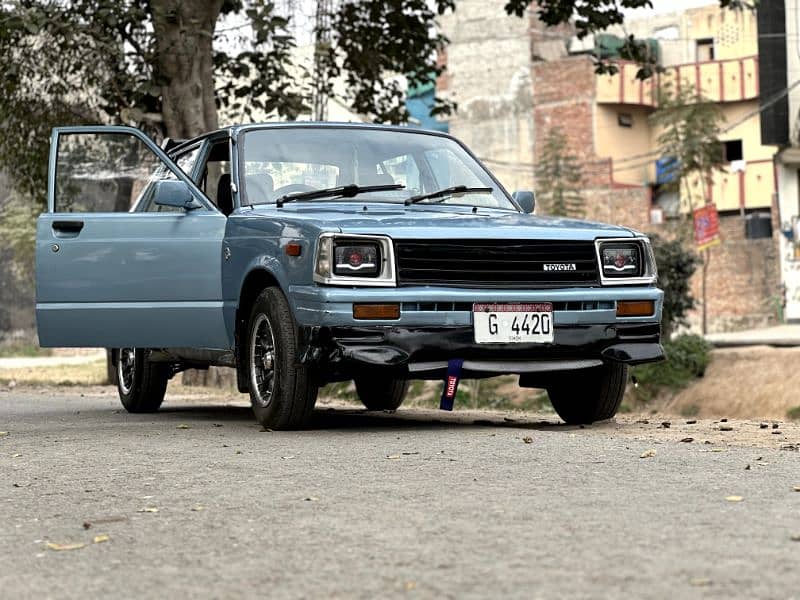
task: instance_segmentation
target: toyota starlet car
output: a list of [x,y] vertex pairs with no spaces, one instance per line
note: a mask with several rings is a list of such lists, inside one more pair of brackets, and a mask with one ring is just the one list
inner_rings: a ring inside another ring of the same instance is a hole
[[463,144],[449,135],[407,128],[346,124],[293,123],[234,126],[161,149],[137,129],[115,126],[58,128],[52,135],[47,211],[38,219],[36,255],[37,319],[41,346],[112,347],[121,401],[129,412],[153,412],[161,406],[169,378],[186,368],[233,367],[240,392],[249,394],[257,420],[269,429],[298,428],[308,423],[320,385],[353,379],[360,400],[371,410],[397,409],[404,400],[410,379],[446,379],[443,396],[452,400],[459,379],[516,374],[521,386],[546,389],[556,411],[567,423],[588,423],[614,416],[626,386],[628,366],[662,359],[660,332],[662,293],[657,287],[654,257],[647,237],[622,227],[535,215],[532,192],[509,193]]

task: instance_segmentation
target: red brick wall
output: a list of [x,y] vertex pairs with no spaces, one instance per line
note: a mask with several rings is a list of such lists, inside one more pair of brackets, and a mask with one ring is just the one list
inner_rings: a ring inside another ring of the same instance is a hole
[[535,139],[534,148],[537,159],[550,129],[554,127],[560,128],[567,138],[569,150],[580,159],[583,165],[584,184],[588,189],[610,185],[612,178],[611,160],[607,158],[601,158],[596,155],[594,140],[594,113],[595,73],[591,60],[585,56],[572,56],[556,61],[533,63],[532,70]]
[[[722,243],[708,250],[707,286],[706,293],[709,332],[728,331],[773,325],[777,323],[778,305],[780,301],[780,271],[777,238],[778,232],[774,229],[772,238],[758,239],[745,239],[745,220],[738,215],[721,216],[720,223]],[[701,322],[702,277],[702,266],[692,280],[692,291],[699,305],[690,318],[699,329]]]

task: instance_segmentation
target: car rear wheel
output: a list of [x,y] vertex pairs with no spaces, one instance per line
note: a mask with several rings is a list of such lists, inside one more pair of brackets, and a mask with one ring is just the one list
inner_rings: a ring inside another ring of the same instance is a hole
[[367,375],[354,378],[356,390],[359,398],[366,408],[373,411],[386,410],[396,410],[403,402],[407,394],[409,384],[408,380],[372,375]]
[[318,391],[318,387],[309,368],[297,363],[297,329],[285,296],[276,288],[271,287],[265,289],[255,300],[248,322],[246,345],[243,355],[247,361],[251,404],[257,420],[264,427],[277,430],[303,428],[308,422],[312,414]]
[[123,405],[128,412],[135,413],[147,413],[157,411],[163,402],[170,373],[168,364],[162,363],[153,363],[148,358],[148,351],[140,348],[122,348],[117,351],[117,363],[116,367],[118,392]]
[[567,424],[588,424],[612,418],[616,413],[621,403],[626,387],[628,369],[626,364],[611,363],[587,371],[565,373],[558,376],[554,382],[546,387],[554,409]]

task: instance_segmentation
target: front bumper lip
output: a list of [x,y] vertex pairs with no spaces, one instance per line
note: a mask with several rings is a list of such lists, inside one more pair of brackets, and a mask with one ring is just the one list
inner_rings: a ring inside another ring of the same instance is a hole
[[522,368],[524,364],[536,363],[541,366],[535,370],[546,370],[547,365],[551,365],[550,370],[564,370],[571,361],[596,361],[570,368],[586,368],[597,365],[597,361],[626,363],[631,365],[659,361],[665,357],[660,341],[660,325],[656,323],[619,323],[555,327],[553,344],[477,344],[474,340],[472,326],[436,327],[306,327],[302,329],[304,339],[300,362],[310,364],[351,366],[364,365],[404,368],[411,372],[430,370],[419,366],[426,363],[440,365],[450,359],[458,358],[470,361],[487,372],[528,372],[531,368]]

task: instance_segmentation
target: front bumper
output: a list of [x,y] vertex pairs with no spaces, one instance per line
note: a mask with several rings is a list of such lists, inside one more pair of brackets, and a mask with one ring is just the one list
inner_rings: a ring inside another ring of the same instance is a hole
[[[297,286],[289,289],[289,296],[302,336],[299,358],[301,362],[316,366],[331,379],[348,379],[366,365],[389,368],[400,374],[416,378],[439,378],[450,359],[465,359],[464,376],[483,376],[502,373],[527,373],[588,368],[615,361],[633,365],[661,360],[660,329],[663,292],[653,286],[607,287],[524,290],[474,289],[431,287],[388,288],[337,288],[325,286]],[[472,303],[553,302],[554,344],[477,344],[473,338]],[[353,303],[399,303],[401,308],[399,320],[369,321],[353,319]],[[616,303],[621,300],[653,300],[656,313],[646,317],[616,317]]]
[[439,378],[446,369],[448,359],[464,359],[465,376],[482,376],[504,373],[525,373],[559,371],[595,367],[607,362],[618,362],[632,365],[663,360],[664,352],[660,342],[660,325],[656,323],[623,323],[562,326],[555,327],[553,344],[479,344],[474,341],[472,327],[457,326],[447,327],[302,327],[303,351],[299,360],[306,364],[331,367],[340,372],[353,373],[366,365],[392,368],[417,378]]

